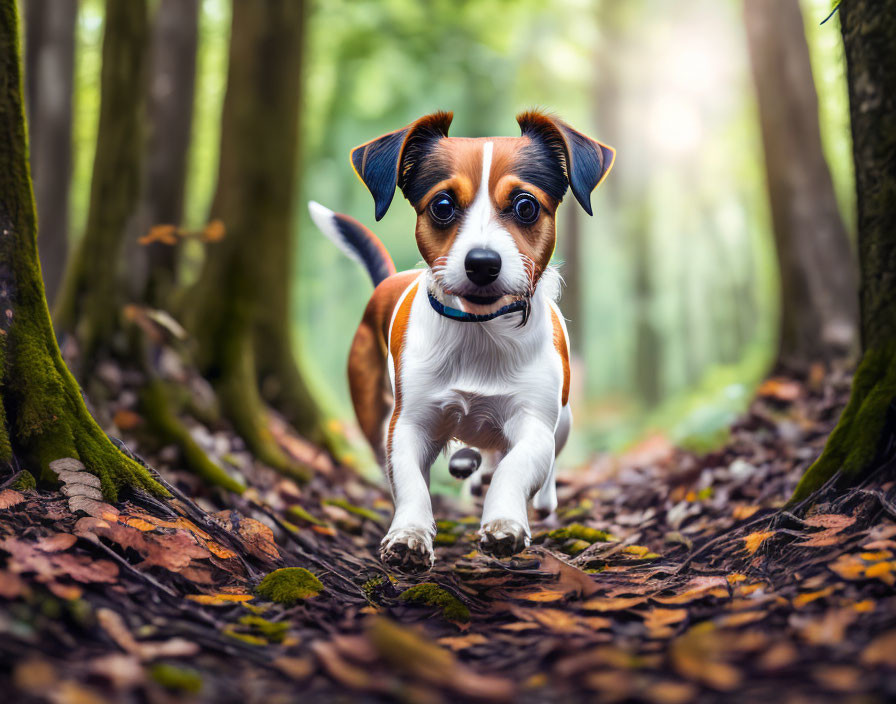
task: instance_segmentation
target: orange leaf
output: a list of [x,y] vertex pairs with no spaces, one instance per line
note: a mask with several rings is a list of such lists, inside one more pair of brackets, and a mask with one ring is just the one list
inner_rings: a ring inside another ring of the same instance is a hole
[[753,555],[765,540],[774,535],[774,531],[765,531],[761,532],[755,532],[745,537],[744,540],[748,555]]

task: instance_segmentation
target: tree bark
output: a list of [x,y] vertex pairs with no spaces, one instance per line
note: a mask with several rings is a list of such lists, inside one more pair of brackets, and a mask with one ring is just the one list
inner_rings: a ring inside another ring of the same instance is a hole
[[198,342],[200,368],[217,389],[224,412],[261,461],[286,470],[292,465],[269,435],[265,415],[264,401],[281,411],[301,433],[320,440],[320,416],[296,365],[290,333],[289,300],[294,247],[294,215],[299,149],[299,113],[305,14],[304,2],[281,0],[259,3],[248,0],[234,0],[227,89],[223,107],[219,175],[210,218],[222,220],[227,234],[221,242],[209,244],[205,264],[192,297],[187,321]]
[[745,21],[751,65],[757,94],[765,160],[767,181],[780,274],[781,305],[779,363],[802,369],[814,360],[824,361],[848,353],[856,346],[858,312],[855,294],[857,288],[854,258],[836,200],[831,177],[822,149],[816,96],[799,0],[745,0]]
[[78,0],[29,0],[25,5],[25,94],[29,129],[30,163],[40,227],[39,248],[42,272],[48,300],[54,300],[64,271],[68,248],[69,206],[69,192],[72,167],[72,102],[74,79],[75,26],[78,9]]
[[[148,109],[148,142],[140,221],[140,235],[145,234],[152,227],[161,225],[180,227],[183,217],[185,189],[194,104],[199,8],[199,0],[161,0],[155,14],[152,30]],[[139,258],[143,270],[135,272],[132,289],[140,300],[154,307],[166,307],[173,288],[177,282],[178,246],[155,242],[143,247]]]
[[23,100],[16,0],[0,0],[0,119],[0,246],[0,398],[0,460],[33,468],[49,480],[54,478],[48,464],[55,459],[71,457],[80,459],[90,471],[100,477],[105,497],[115,499],[121,487],[138,486],[160,495],[167,494],[146,469],[119,452],[88,413],[78,386],[62,359],[51,325],[38,258],[36,216],[29,171]]
[[846,56],[857,195],[858,241],[861,282],[860,294],[861,332],[864,354],[855,376],[850,399],[822,454],[807,471],[796,490],[794,500],[803,499],[838,473],[843,484],[856,483],[879,465],[888,446],[892,456],[892,439],[896,430],[896,248],[896,50],[896,0],[847,0],[840,5],[840,18]]
[[143,148],[143,120],[148,32],[146,0],[107,0],[102,57],[101,105],[86,230],[77,251],[70,261],[56,316],[57,330],[65,332],[74,332],[79,343],[79,366],[82,372],[92,369],[101,347],[109,346],[118,331],[124,289],[121,284],[121,254],[126,232],[137,212],[141,173],[141,156]]

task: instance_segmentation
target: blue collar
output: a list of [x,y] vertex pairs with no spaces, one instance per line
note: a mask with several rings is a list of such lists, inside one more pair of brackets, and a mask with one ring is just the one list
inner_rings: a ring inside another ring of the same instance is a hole
[[436,299],[431,293],[427,290],[428,299],[431,306],[436,312],[444,317],[460,322],[485,322],[515,312],[522,312],[521,326],[525,325],[529,316],[529,299],[522,299],[514,301],[491,313],[485,314],[473,314],[454,308],[446,306]]

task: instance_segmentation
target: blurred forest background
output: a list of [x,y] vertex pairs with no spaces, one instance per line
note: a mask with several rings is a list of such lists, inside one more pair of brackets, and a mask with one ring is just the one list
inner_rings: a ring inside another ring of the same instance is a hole
[[[301,33],[299,175],[292,228],[296,236],[291,315],[295,348],[314,396],[329,416],[353,424],[344,369],[350,341],[370,293],[366,276],[316,231],[303,204],[311,198],[373,226],[401,269],[417,265],[412,210],[402,203],[375,225],[370,197],[349,167],[349,149],[438,108],[455,111],[454,136],[516,135],[515,113],[532,106],[548,107],[578,129],[618,148],[615,171],[594,197],[594,218],[567,204],[560,209],[556,258],[567,284],[560,306],[568,318],[575,358],[573,395],[575,430],[563,461],[572,466],[601,451],[620,451],[647,437],[702,450],[724,441],[730,422],[745,408],[757,385],[776,364],[799,367],[833,358],[819,343],[821,326],[812,315],[812,282],[782,291],[779,266],[813,267],[825,277],[827,262],[810,252],[798,258],[800,227],[826,228],[845,243],[854,237],[854,191],[843,46],[836,22],[821,24],[832,8],[829,0],[802,0],[802,16],[769,3],[752,2],[752,26],[740,0],[491,0],[331,0],[308,3]],[[42,261],[50,301],[59,288],[67,252],[74,252],[87,224],[99,118],[105,3],[100,0],[24,0],[26,79]],[[218,168],[222,108],[227,80],[232,9],[228,0],[156,0],[150,4],[153,40],[149,82],[150,121],[167,119],[166,136],[186,158],[183,177],[161,176],[176,191],[174,212],[148,216],[124,247],[131,257],[150,227],[171,222],[186,231],[207,233]],[[38,65],[41,41],[69,57],[71,113],[42,123],[33,107],[50,85]],[[198,279],[210,237],[185,238],[179,244],[177,276],[184,286]],[[855,323],[849,310],[827,338],[838,355],[852,350]],[[802,310],[798,318],[815,327],[815,340],[788,328],[788,305]],[[850,272],[848,248],[829,247],[835,267]],[[70,129],[71,175],[67,180],[65,125]],[[816,204],[811,215],[798,210],[801,196]],[[63,147],[45,147],[52,134],[63,135]],[[781,199],[798,203],[789,215]],[[151,128],[146,152],[154,153]]]

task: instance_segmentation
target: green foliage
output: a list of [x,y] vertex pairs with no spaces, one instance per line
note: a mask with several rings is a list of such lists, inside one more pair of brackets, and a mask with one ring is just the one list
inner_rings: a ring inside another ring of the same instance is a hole
[[406,590],[398,596],[401,600],[437,608],[448,621],[468,622],[470,618],[469,608],[455,596],[435,583],[421,583]]
[[264,577],[256,589],[257,593],[267,600],[286,605],[293,605],[299,601],[315,597],[323,590],[323,585],[316,576],[305,568],[291,567],[275,570]]

